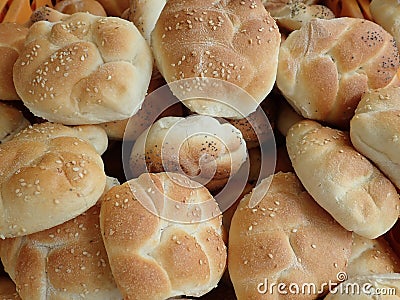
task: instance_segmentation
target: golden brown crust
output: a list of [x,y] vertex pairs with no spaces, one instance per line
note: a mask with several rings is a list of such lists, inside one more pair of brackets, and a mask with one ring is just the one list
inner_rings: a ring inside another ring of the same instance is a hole
[[2,103],[0,103],[0,144],[10,139],[21,130],[30,125],[29,121],[26,119],[20,111],[13,107]]
[[0,145],[0,163],[1,201],[0,212],[1,216],[0,233],[1,237],[13,237],[25,235],[50,228],[75,217],[94,205],[104,190],[106,179],[104,172],[103,163],[100,156],[89,142],[83,139],[85,130],[73,129],[57,124],[43,123],[31,126],[18,133],[13,139]]
[[87,12],[94,15],[107,17],[105,16],[107,16],[106,12],[103,7],[98,1],[94,0],[62,0],[56,4],[54,8],[62,13],[68,14],[72,14],[78,12]]
[[28,32],[28,28],[25,27],[16,23],[0,23],[0,63],[1,67],[0,78],[0,100],[19,100],[20,98],[17,93],[14,86],[13,79],[13,66],[23,49],[24,45],[25,38]]
[[307,190],[320,205],[325,209],[345,228],[367,238],[375,238],[383,234],[393,226],[399,216],[399,197],[393,184],[368,160],[353,148],[347,133],[322,126],[315,121],[305,120],[297,123],[291,127],[286,138],[288,153],[296,173]]
[[[184,102],[192,111],[221,117],[236,118],[242,118],[255,110],[257,106],[271,90],[275,81],[279,46],[280,42],[280,35],[277,25],[259,0],[251,1],[216,1],[208,0],[199,2],[194,0],[187,1],[169,0],[165,6],[151,35],[151,42],[157,66],[168,83],[182,79],[197,77],[208,77],[230,82],[246,90],[254,99],[254,103],[248,103],[248,113],[238,113],[226,104],[214,102],[200,98]],[[225,103],[236,105],[233,99],[238,96],[236,91],[231,91],[232,95],[226,96]],[[210,89],[210,97],[215,96],[214,90]]]
[[[280,283],[288,284],[293,283],[315,283],[318,287],[322,282],[336,281],[336,274],[340,271],[345,271],[351,248],[351,234],[334,221],[311,197],[304,189],[294,173],[277,173],[259,184],[253,191],[242,199],[233,217],[229,234],[229,252],[228,263],[229,271],[238,299],[268,299],[274,296],[278,299],[284,299],[284,295],[260,294],[257,289],[259,284],[263,284],[268,277],[268,285]],[[258,195],[261,201],[254,207],[249,207],[249,200]],[[318,295],[296,295],[296,299],[316,299]],[[273,181],[268,189],[269,180]]]
[[128,8],[129,8],[129,0],[98,0],[98,2],[100,2],[106,11],[108,16],[111,16],[120,17],[124,11]]
[[26,236],[1,241],[1,256],[6,270],[16,284],[19,293],[23,299],[72,299],[84,295],[86,299],[108,299],[118,300],[122,298],[113,279],[101,235],[99,223],[100,204],[94,206],[84,213],[73,219],[60,225],[44,231]]
[[363,96],[351,121],[350,126],[350,132],[351,142],[357,150],[368,158],[400,189],[400,175],[399,171],[400,159],[400,116],[400,87],[387,87],[380,89],[367,91]]
[[393,37],[377,24],[366,20],[350,18],[337,18],[330,20],[313,19],[298,31],[292,32],[282,45],[280,50],[277,80],[277,85],[290,104],[301,114],[307,118],[324,121],[339,127],[347,127],[362,94],[370,88],[377,88],[386,86],[394,77],[399,66],[399,55]]
[[26,41],[24,50],[14,66],[13,74],[17,91],[26,106],[35,114],[48,120],[70,125],[85,124],[91,124],[124,119],[133,115],[140,107],[145,95],[150,79],[152,68],[152,57],[151,52],[146,42],[133,24],[125,20],[118,18],[94,16],[86,13],[76,13],[58,22],[52,23],[43,21],[34,23],[30,28]]
[[100,218],[103,237],[114,277],[125,299],[165,299],[176,295],[201,296],[216,286],[224,271],[226,262],[226,248],[222,239],[222,227],[221,216],[199,223],[186,223],[174,222],[171,218],[163,219],[153,214],[141,204],[149,197],[157,203],[158,192],[163,199],[170,199],[173,203],[171,208],[166,202],[158,209],[172,210],[172,214],[179,213],[184,214],[188,213],[180,206],[184,203],[201,203],[212,198],[209,193],[204,187],[197,185],[183,186],[177,182],[181,180],[188,182],[183,176],[171,173],[159,173],[157,174],[145,174],[122,185],[111,189],[103,198]]

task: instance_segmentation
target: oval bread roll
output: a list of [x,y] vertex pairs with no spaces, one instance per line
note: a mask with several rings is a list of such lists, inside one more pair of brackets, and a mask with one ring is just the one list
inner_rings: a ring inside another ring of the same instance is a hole
[[[62,223],[79,215],[95,204],[103,192],[106,181],[102,159],[90,142],[81,138],[85,136],[85,130],[81,128],[69,128],[59,124],[44,123],[31,126],[18,133],[13,139],[0,145],[0,183],[1,187],[0,202],[0,238],[21,236],[47,229]],[[84,138],[91,139],[91,135],[89,134]],[[97,132],[102,132],[97,126]],[[103,131],[103,137],[107,137]]]
[[[260,0],[248,1],[219,1],[207,0],[203,1],[191,0],[187,1],[169,0],[163,10],[151,35],[151,43],[157,67],[168,83],[194,77],[211,78],[232,83],[236,88],[228,88],[227,94],[223,95],[221,102],[215,101],[216,96],[221,88],[213,85],[216,81],[211,80],[202,82],[212,82],[207,88],[207,97],[188,99],[182,99],[182,95],[177,96],[193,112],[220,117],[235,118],[242,118],[255,111],[258,105],[270,92],[275,82],[280,38],[280,33],[274,20],[265,9]],[[237,103],[245,102],[237,88],[242,88],[254,98],[238,107]]]
[[12,138],[12,137],[23,129],[30,125],[29,121],[26,119],[20,111],[13,107],[2,103],[0,103],[0,144]]
[[134,25],[130,22],[119,18],[94,16],[87,13],[76,13],[58,22],[53,23],[44,21],[34,23],[29,30],[23,51],[14,66],[13,74],[17,92],[25,104],[34,114],[51,121],[69,125],[92,124],[129,118],[139,110],[144,99],[150,79],[152,70],[152,57],[151,52],[146,42]]
[[[319,287],[325,282],[337,282],[336,275],[339,271],[345,271],[350,254],[351,246],[351,233],[347,231],[336,222],[311,197],[304,189],[294,173],[278,173],[261,182],[251,193],[245,196],[239,204],[232,219],[229,234],[228,268],[235,290],[237,299],[312,299],[318,298],[318,292],[311,295],[300,294],[287,298],[277,292],[276,286],[279,282],[285,284],[296,283],[300,286],[304,283],[313,283]],[[251,197],[260,198],[260,202],[254,207],[249,207]],[[271,292],[266,286],[266,278],[270,287],[275,284],[275,290]],[[269,180],[273,180],[271,184],[268,188]],[[261,291],[267,289],[265,293]]]
[[291,33],[281,46],[279,56],[278,72],[276,82],[279,89],[295,110],[306,118],[322,121],[343,128],[348,128],[351,119],[363,93],[372,88],[378,88],[386,86],[393,79],[399,66],[399,53],[392,36],[381,27],[373,22],[361,19],[351,18],[336,18],[330,20],[314,19],[298,30]]
[[399,215],[399,196],[393,184],[368,160],[354,149],[347,133],[322,126],[315,121],[305,120],[297,123],[290,128],[286,138],[288,153],[295,171],[304,186],[314,199],[336,219],[343,227],[364,237],[372,239],[382,235],[394,225]]
[[369,91],[364,94],[350,123],[350,132],[351,142],[357,150],[368,158],[400,189],[400,174],[399,170],[400,160],[400,87],[388,87]]
[[399,19],[400,9],[400,5],[399,1],[395,0],[372,0],[370,4],[370,11],[373,18],[376,23],[380,25],[386,30],[391,33],[397,42],[400,43],[400,26]]
[[[210,201],[216,205],[215,201],[204,187],[189,181],[182,175],[170,173],[161,173],[157,174],[144,174],[121,185],[113,188],[103,196],[100,219],[102,233],[114,278],[124,298],[141,300],[162,299],[180,295],[193,296],[201,296],[215,287],[220,279],[225,269],[226,259],[226,249],[222,237],[222,215],[205,221],[192,223],[182,223],[170,218],[161,218],[148,210],[141,204],[149,198],[150,203],[160,203],[159,210],[172,210],[170,214],[189,214],[193,217],[192,213],[204,214],[205,212],[201,204],[205,201]],[[185,202],[188,206],[188,212],[183,207]],[[184,180],[188,185],[181,185]],[[167,199],[171,201],[168,206]]]
[[13,80],[13,68],[14,64],[22,51],[23,51],[25,39],[29,29],[25,27],[16,23],[4,22],[6,23],[0,23],[0,95],[0,100],[19,100],[20,98],[16,92]]
[[59,11],[66,14],[72,14],[78,12],[87,12],[94,15],[107,17],[107,15],[103,7],[98,1],[94,0],[62,0],[56,4],[54,8]]
[[118,17],[122,15],[122,14],[129,6],[130,5],[129,0],[98,0],[102,5],[106,11],[108,16],[113,16]]
[[121,300],[122,298],[113,278],[99,227],[100,202],[87,211],[75,218],[62,224],[47,230],[21,237],[5,239],[0,244],[0,253],[5,269],[16,284],[19,293],[23,299],[39,300],[56,299],[93,299]]

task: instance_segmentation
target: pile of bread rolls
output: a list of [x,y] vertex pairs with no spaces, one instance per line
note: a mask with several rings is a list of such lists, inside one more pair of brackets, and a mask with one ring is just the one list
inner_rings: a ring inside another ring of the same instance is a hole
[[[400,30],[400,3],[392,0],[228,0],[224,1],[204,0],[80,0],[34,1],[10,0],[0,5],[0,299],[46,300],[55,299],[153,300],[176,299],[400,299],[400,60],[398,43]],[[370,287],[357,292],[347,290],[348,286]]]

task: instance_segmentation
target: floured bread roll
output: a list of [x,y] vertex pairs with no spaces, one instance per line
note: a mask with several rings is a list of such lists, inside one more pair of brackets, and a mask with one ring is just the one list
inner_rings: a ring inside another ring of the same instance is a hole
[[400,172],[399,172],[400,158],[400,87],[388,87],[380,89],[367,91],[363,96],[358,106],[354,116],[350,124],[350,132],[351,142],[358,151],[367,157],[376,164],[379,169],[400,189]]
[[87,12],[94,15],[107,17],[107,15],[103,7],[98,1],[94,0],[62,0],[56,4],[54,8],[59,11],[66,14],[72,14],[78,12]]
[[[273,19],[265,9],[260,0],[244,1],[219,1],[207,0],[203,1],[191,0],[186,1],[174,0],[169,0],[165,6],[151,34],[151,43],[157,67],[168,83],[195,77],[208,78],[197,81],[188,80],[184,83],[190,86],[181,90],[179,82],[173,91],[192,112],[220,117],[233,118],[242,118],[255,111],[258,105],[267,95],[271,90],[275,82],[280,38],[278,27]],[[255,99],[247,100],[239,87],[243,89]],[[205,95],[196,94],[201,89],[205,90]],[[187,90],[191,95],[187,99],[184,93]]]
[[138,111],[143,101],[150,80],[152,68],[152,57],[149,47],[135,26],[130,22],[119,18],[94,16],[87,13],[76,13],[58,22],[52,22],[43,21],[34,23],[30,28],[26,40],[24,49],[14,66],[13,74],[17,92],[26,105],[34,114],[51,121],[69,125],[86,124],[92,124],[128,118]]
[[95,149],[94,144],[100,149],[100,144],[107,144],[107,137],[101,128],[94,126],[88,126],[69,128],[59,124],[43,123],[32,126],[20,132],[11,140],[0,145],[0,181],[1,189],[0,204],[0,234],[1,238],[21,236],[44,230],[60,224],[77,216],[95,204],[103,192],[106,181],[102,159]]
[[23,299],[38,299],[42,300],[53,299],[101,299],[120,300],[122,297],[113,279],[101,234],[99,223],[100,203],[75,218],[58,226],[36,233],[22,237],[6,239],[0,242],[0,256],[7,272],[16,284],[19,293]]
[[198,115],[193,115],[186,118],[178,117],[168,117],[162,118],[156,122],[138,138],[132,149],[130,160],[130,164],[134,177],[146,172],[155,173],[166,171],[171,172],[181,172],[213,191],[222,188],[227,182],[239,169],[246,160],[247,156],[246,144],[240,131],[229,123],[221,123],[216,119],[208,116]]
[[276,84],[285,97],[295,110],[306,118],[323,121],[344,128],[348,127],[351,119],[363,93],[368,90],[386,86],[394,77],[399,66],[399,53],[392,36],[381,27],[373,22],[361,19],[351,18],[336,18],[331,20],[313,19],[299,30],[292,32],[282,44],[280,49],[277,79]]
[[400,5],[399,1],[395,0],[372,0],[370,4],[370,10],[374,21],[380,25],[386,30],[392,34],[398,43],[400,43],[400,26],[399,19],[400,9]]
[[149,44],[151,41],[151,33],[155,27],[157,21],[167,1],[168,0],[132,0],[130,3],[130,9],[129,20],[133,22],[141,32],[144,37]]
[[[226,259],[226,249],[222,237],[223,232],[221,216],[216,202],[204,187],[179,174],[167,173],[150,174],[146,173],[119,186],[113,188],[103,196],[100,218],[102,232],[113,275],[124,299],[166,299],[177,295],[196,296],[201,296],[215,287],[219,281],[225,269]],[[156,215],[155,211],[161,213]]]
[[396,273],[400,273],[400,258],[397,256],[384,238],[373,239],[369,239],[353,234],[353,240],[351,254],[348,265],[347,274],[349,278],[357,276],[375,274]]
[[315,121],[305,120],[297,123],[288,130],[286,142],[289,155],[296,173],[304,186],[314,199],[336,219],[343,227],[364,237],[372,239],[382,235],[390,229],[398,219],[400,206],[399,196],[393,184],[368,160],[352,147],[348,133],[322,126]]
[[327,300],[400,300],[400,274],[377,274],[375,275],[353,277],[343,282],[338,286],[333,289],[334,292],[327,295],[324,299]]
[[0,23],[0,66],[1,64],[0,73],[0,100],[16,100],[20,99],[15,89],[13,78],[13,66],[23,49],[24,45],[25,38],[28,32],[28,28],[25,27],[16,23],[4,22],[6,23]]
[[317,4],[319,1],[291,0],[283,0],[279,1],[273,0],[263,0],[263,3],[267,11],[269,11],[279,25],[291,31],[298,29],[304,24],[313,18],[330,19],[335,18],[334,13],[326,6]]
[[1,103],[0,104],[0,144],[12,138],[16,134],[23,129],[30,125],[29,121],[27,120],[19,110],[11,106]]
[[[286,284],[287,288],[291,284],[314,284],[318,287],[327,282],[337,282],[336,276],[338,272],[345,271],[350,254],[351,246],[351,233],[347,231],[336,222],[311,197],[304,189],[294,173],[277,173],[259,184],[253,191],[242,199],[232,219],[229,234],[228,268],[235,290],[238,299],[288,299],[287,295],[282,295],[275,290],[271,292],[270,287],[279,283]],[[292,299],[315,299],[319,296],[318,292],[312,295],[302,294],[290,295]],[[262,201],[253,207],[248,207],[253,196]],[[269,180],[273,180],[271,184],[268,188]]]
[[6,277],[0,277],[0,299],[5,300],[19,300],[21,299],[19,295],[16,290],[16,287],[12,280]]

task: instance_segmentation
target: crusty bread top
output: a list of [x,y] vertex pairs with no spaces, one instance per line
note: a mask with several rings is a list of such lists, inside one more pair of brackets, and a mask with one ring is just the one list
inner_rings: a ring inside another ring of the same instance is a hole
[[282,44],[280,49],[277,79],[277,85],[290,104],[301,114],[307,118],[323,121],[344,128],[348,127],[351,118],[363,93],[370,88],[378,88],[383,87],[390,83],[399,66],[399,53],[392,36],[377,24],[367,20],[352,18],[336,18],[331,20],[315,19],[311,20],[300,29],[291,33]]
[[[256,109],[258,103],[262,101],[271,90],[275,82],[280,36],[279,30],[274,20],[265,9],[260,0],[242,1],[225,1],[169,0],[166,4],[151,35],[151,43],[157,66],[168,83],[186,78],[201,77],[214,78],[232,83],[246,90],[254,99],[254,103],[248,103],[247,111],[244,116],[233,109],[228,104],[234,104],[237,97],[237,91],[231,90],[231,94],[225,96],[226,103],[217,103],[205,98],[199,98],[184,102],[192,111],[222,117],[243,118]],[[217,88],[210,85],[207,89],[211,98],[218,94]]]
[[149,47],[135,26],[130,22],[119,18],[94,16],[87,13],[76,13],[58,22],[52,22],[42,21],[34,23],[30,28],[26,40],[24,49],[14,66],[13,74],[17,92],[28,108],[35,114],[48,120],[69,125],[92,124],[123,119],[130,117],[139,109],[144,98],[150,80],[152,68],[152,56]]
[[[171,173],[143,174],[142,175],[110,190],[102,199],[102,203],[100,219],[102,232],[111,267],[115,280],[125,299],[165,299],[176,295],[200,296],[206,293],[216,286],[224,271],[226,262],[226,249],[222,237],[222,216],[216,210],[216,202],[205,188],[181,175]],[[211,202],[216,217],[212,218],[204,201]],[[194,223],[188,222],[179,222],[182,218],[195,221]],[[159,214],[155,214],[149,205],[156,209]]]
[[[229,271],[238,299],[270,299],[273,295],[269,294],[263,295],[257,291],[258,284],[265,284],[264,280],[268,278],[268,284],[288,283],[313,283],[317,285],[328,281],[337,282],[336,274],[340,271],[345,271],[351,248],[351,234],[342,227],[325,211],[318,205],[304,189],[294,173],[277,173],[261,182],[253,191],[242,199],[232,219],[229,233],[228,260]],[[259,204],[250,208],[250,202],[252,197],[260,198]],[[296,295],[301,299],[314,299],[318,295]]]

